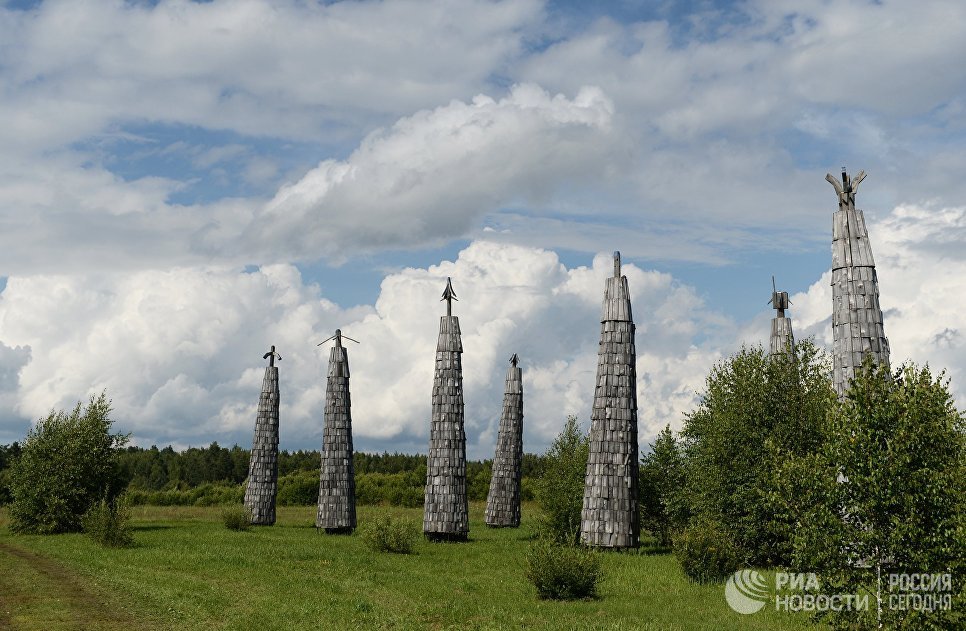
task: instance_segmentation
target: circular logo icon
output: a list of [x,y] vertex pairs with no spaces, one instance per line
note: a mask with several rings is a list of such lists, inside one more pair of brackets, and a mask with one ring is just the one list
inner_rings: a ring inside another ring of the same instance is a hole
[[727,580],[725,588],[725,598],[731,608],[739,614],[752,614],[761,610],[770,598],[767,582],[761,574],[754,570],[741,570],[736,572]]

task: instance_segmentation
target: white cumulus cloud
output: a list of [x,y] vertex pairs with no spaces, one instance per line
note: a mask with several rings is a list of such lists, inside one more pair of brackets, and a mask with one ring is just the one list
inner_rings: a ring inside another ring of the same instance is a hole
[[[451,276],[459,299],[453,306],[463,331],[466,422],[471,454],[486,458],[492,449],[500,414],[507,359],[518,352],[524,369],[527,450],[542,451],[570,413],[587,421],[593,394],[603,281],[613,270],[609,255],[598,255],[591,266],[567,269],[551,251],[479,240],[462,251],[456,259],[421,269],[409,268],[385,277],[375,305],[343,309],[325,298],[290,265],[271,265],[249,273],[227,268],[185,268],[103,276],[39,276],[10,278],[0,306],[4,345],[23,349],[8,392],[21,416],[32,419],[106,389],[113,400],[120,429],[132,431],[138,443],[200,444],[211,441],[248,443],[264,364],[260,356],[274,343],[281,354],[282,446],[313,447],[320,440],[327,350],[315,346],[338,326],[362,344],[349,344],[355,434],[360,446],[421,451],[428,434],[434,356],[445,277]],[[696,336],[704,329],[727,330],[730,322],[708,311],[694,292],[666,275],[625,264],[636,312],[641,433],[644,442],[666,423],[677,426],[718,351]]]
[[288,255],[340,257],[359,249],[406,247],[443,241],[466,234],[484,214],[508,203],[543,199],[571,180],[584,179],[597,172],[613,141],[609,133],[613,104],[598,88],[582,87],[573,99],[550,94],[534,85],[517,85],[501,100],[479,95],[470,102],[457,101],[398,120],[391,128],[370,134],[346,160],[326,160],[297,182],[283,187],[247,230],[247,240],[277,250],[282,242]]

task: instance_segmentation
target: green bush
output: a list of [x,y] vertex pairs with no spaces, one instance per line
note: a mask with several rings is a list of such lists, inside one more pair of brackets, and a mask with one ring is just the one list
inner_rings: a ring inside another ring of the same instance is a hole
[[492,478],[492,465],[488,460],[479,470],[474,473],[467,472],[467,497],[469,501],[486,501],[488,497],[490,483]]
[[227,483],[205,483],[193,488],[175,488],[158,491],[153,491],[131,488],[126,492],[127,501],[131,505],[180,506],[224,506],[242,503],[244,495],[244,486]]
[[415,523],[403,519],[395,518],[387,514],[375,519],[361,529],[363,541],[368,548],[374,551],[404,554],[409,554],[413,552],[420,535],[419,530]]
[[112,501],[103,499],[88,510],[81,519],[83,531],[96,542],[105,547],[129,547],[133,545],[134,538],[129,525],[129,511],[120,497]]
[[683,486],[672,493],[671,516],[690,515],[689,522],[710,522],[718,525],[739,550],[743,564],[756,567],[789,564],[792,550],[791,538],[797,527],[795,518],[773,499],[775,492],[781,493],[783,481],[777,470],[787,460],[819,452],[826,437],[825,420],[836,404],[828,356],[808,339],[795,344],[795,355],[782,354],[770,355],[760,347],[742,348],[739,352],[715,365],[706,381],[706,389],[697,408],[686,415],[681,435],[684,459]]
[[226,529],[238,531],[246,531],[250,529],[252,517],[250,510],[245,506],[231,506],[222,510],[222,519]]
[[[961,591],[966,562],[966,416],[955,407],[945,374],[934,375],[929,368],[906,364],[892,374],[887,367],[873,365],[869,358],[851,383],[843,402],[829,419],[829,440],[820,454],[787,462],[781,473],[787,484],[784,492],[776,495],[776,502],[784,502],[800,525],[795,531],[793,568],[819,572],[822,582],[835,585],[843,593],[875,593],[879,573],[950,573]],[[963,629],[963,599],[953,591],[951,610],[913,611],[889,607],[882,611],[882,624],[891,629]],[[822,611],[816,616],[834,629],[874,629],[880,627],[875,606],[869,611]]]
[[0,470],[0,507],[8,503],[12,500],[12,494],[10,490],[10,469]]
[[425,474],[425,467],[420,467],[421,471],[414,471],[395,473],[365,473],[356,475],[356,500],[359,505],[376,505],[385,504],[393,506],[416,507],[422,507],[424,502]]
[[598,584],[601,577],[600,554],[582,546],[561,545],[545,538],[532,544],[527,554],[527,578],[534,584],[541,599],[565,600],[586,599],[595,597]]
[[684,464],[682,451],[669,425],[659,433],[648,454],[641,458],[639,477],[641,525],[655,538],[654,547],[669,548],[672,543],[672,534],[684,527],[688,519],[687,506],[680,492],[684,484]]
[[683,530],[674,540],[674,554],[678,559],[686,576],[692,581],[702,584],[722,581],[735,572],[739,566],[739,552],[730,539],[721,529],[710,523],[696,523]]
[[545,536],[560,544],[575,545],[579,539],[582,506],[589,447],[589,437],[581,433],[576,416],[570,416],[545,456],[542,474],[537,483],[537,500],[542,511],[541,528]]
[[278,479],[277,506],[309,506],[316,505],[318,501],[320,483],[318,470],[311,472],[297,472],[282,476]]
[[52,411],[28,432],[19,457],[13,464],[9,481],[12,500],[9,509],[11,528],[14,532],[45,534],[80,531],[82,527],[81,519],[91,507],[105,497],[110,501],[126,486],[117,463],[119,450],[127,441],[127,435],[111,433],[110,404],[103,392],[99,397],[92,397],[85,408],[79,402],[71,412]]

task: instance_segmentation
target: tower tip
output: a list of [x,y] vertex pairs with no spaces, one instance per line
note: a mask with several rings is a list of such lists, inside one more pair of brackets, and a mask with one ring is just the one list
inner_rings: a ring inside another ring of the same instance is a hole
[[447,277],[447,283],[446,287],[443,292],[441,301],[445,300],[447,304],[447,316],[452,316],[452,306],[451,304],[452,300],[458,300],[452,286],[450,277]]
[[510,362],[515,368],[518,364],[519,360],[518,356],[515,352],[510,358]]
[[334,335],[333,335],[316,345],[320,346],[331,340],[335,340],[337,348],[342,346],[342,340],[345,339],[359,344],[358,340],[352,338],[342,334],[341,329],[337,328],[335,331]]
[[274,367],[274,363],[277,358],[279,361],[282,359],[281,355],[276,352],[276,348],[273,344],[268,352],[263,355],[263,359],[269,359],[269,367]]
[[621,259],[619,251],[615,251],[613,256],[614,258],[614,277],[621,277]]

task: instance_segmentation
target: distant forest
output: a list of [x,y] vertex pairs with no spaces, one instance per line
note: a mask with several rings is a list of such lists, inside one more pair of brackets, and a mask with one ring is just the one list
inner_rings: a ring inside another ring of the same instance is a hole
[[[211,505],[241,502],[248,473],[250,451],[237,446],[226,448],[214,442],[204,448],[192,447],[180,452],[169,446],[161,449],[129,446],[120,455],[118,464],[129,501],[135,504],[185,505]],[[353,462],[355,471],[357,501],[362,504],[422,505],[426,471],[426,456],[395,453],[374,454],[355,452]],[[321,456],[319,450],[280,451],[278,504],[283,505],[311,505],[316,503]],[[485,501],[490,481],[492,460],[467,461],[467,484],[469,500]],[[0,505],[10,501],[7,479],[10,466],[20,453],[20,444],[0,445]],[[532,499],[532,480],[540,475],[543,457],[524,453],[523,464],[523,499]]]

